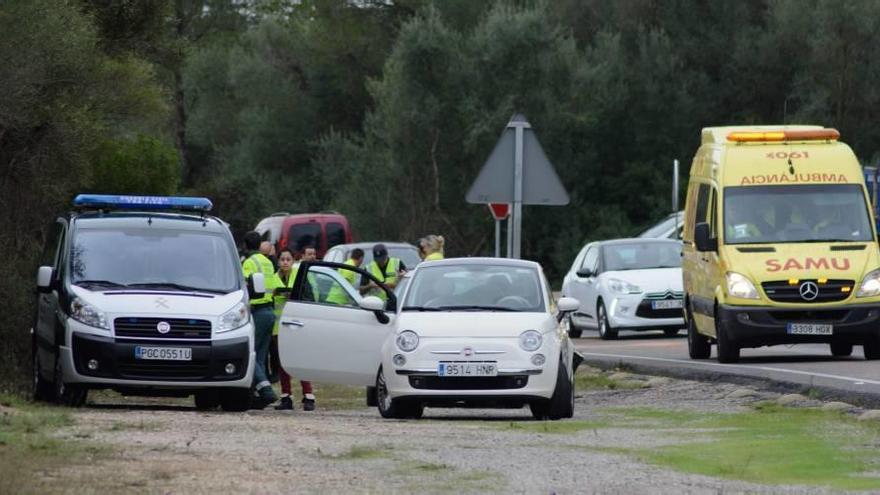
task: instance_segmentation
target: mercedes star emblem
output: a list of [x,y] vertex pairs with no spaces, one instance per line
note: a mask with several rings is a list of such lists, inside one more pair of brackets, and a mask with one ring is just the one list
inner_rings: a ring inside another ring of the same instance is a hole
[[813,301],[818,297],[819,293],[819,289],[815,282],[808,281],[801,284],[799,288],[799,292],[802,299],[806,301]]

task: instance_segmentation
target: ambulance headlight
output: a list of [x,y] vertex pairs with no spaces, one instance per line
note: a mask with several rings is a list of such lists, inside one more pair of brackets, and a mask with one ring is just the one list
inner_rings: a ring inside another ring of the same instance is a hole
[[858,297],[870,297],[880,295],[880,269],[871,272],[866,275],[863,280],[856,295]]
[[726,275],[727,290],[728,294],[732,297],[744,299],[759,299],[757,291],[753,283],[745,276],[735,272],[728,272]]
[[247,324],[250,318],[250,313],[247,305],[243,302],[238,302],[233,308],[222,315],[219,319],[219,324],[217,330],[218,333],[237,329]]
[[99,310],[94,306],[87,303],[79,297],[75,297],[71,302],[70,315],[73,319],[90,326],[107,330],[110,329],[105,313]]

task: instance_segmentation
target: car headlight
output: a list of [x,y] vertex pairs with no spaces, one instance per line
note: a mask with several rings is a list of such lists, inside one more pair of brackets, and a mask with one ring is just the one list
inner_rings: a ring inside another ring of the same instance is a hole
[[745,299],[759,299],[757,291],[753,283],[745,276],[735,272],[728,272],[726,275],[727,290],[729,295],[733,297]]
[[535,351],[541,347],[543,339],[542,334],[535,330],[528,330],[519,335],[519,344],[522,349],[530,352]]
[[87,303],[79,297],[75,297],[71,302],[70,312],[70,316],[76,320],[87,325],[107,330],[110,329],[105,313],[99,310],[94,306]]
[[622,294],[637,294],[642,292],[641,288],[635,285],[620,279],[612,279],[607,280],[607,285],[610,290],[615,293]]
[[880,268],[867,274],[864,278],[855,297],[870,297],[880,295]]
[[419,339],[418,335],[414,332],[409,330],[405,330],[398,335],[396,339],[396,343],[399,349],[405,352],[410,352],[416,349],[419,343]]
[[220,316],[217,331],[219,333],[233,330],[241,327],[248,323],[250,319],[250,314],[248,306],[243,302],[239,302],[230,310]]

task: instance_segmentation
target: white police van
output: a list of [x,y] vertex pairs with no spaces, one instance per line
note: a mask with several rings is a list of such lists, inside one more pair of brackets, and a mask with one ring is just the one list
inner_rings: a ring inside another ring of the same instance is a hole
[[[213,204],[205,198],[138,196],[79,195],[74,200],[75,211],[55,220],[37,277],[38,303],[33,333],[33,381],[35,398],[75,406],[84,404],[89,389],[112,389],[127,395],[171,396],[181,397],[194,395],[196,407],[244,411],[250,405],[254,358],[254,328],[248,305],[249,289],[243,277],[234,240],[225,222],[206,214]],[[252,295],[263,291],[265,282],[259,274],[253,279]]]

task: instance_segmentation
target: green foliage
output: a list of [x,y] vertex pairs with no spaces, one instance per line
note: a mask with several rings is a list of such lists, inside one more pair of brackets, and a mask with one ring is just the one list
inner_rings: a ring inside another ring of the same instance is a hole
[[170,195],[176,193],[181,173],[175,149],[159,139],[139,134],[134,140],[124,139],[108,140],[101,144],[96,151],[89,190],[101,193]]

